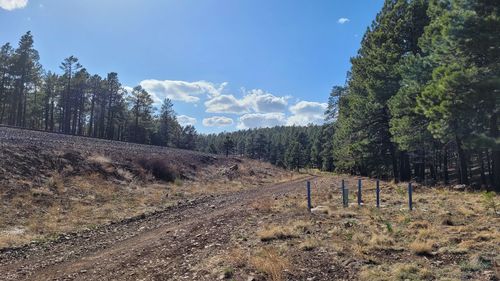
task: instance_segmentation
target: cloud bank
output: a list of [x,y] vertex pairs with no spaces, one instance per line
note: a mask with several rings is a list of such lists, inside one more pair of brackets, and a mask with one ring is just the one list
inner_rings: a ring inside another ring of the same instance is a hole
[[290,107],[290,111],[293,115],[289,117],[287,121],[287,125],[295,125],[304,126],[310,124],[323,124],[325,117],[324,112],[326,111],[327,105],[326,103],[322,103],[305,101],[301,101]]
[[193,126],[197,123],[197,119],[196,118],[185,115],[178,115],[177,118],[177,120],[181,126],[185,126],[189,125]]
[[28,2],[28,0],[0,0],[0,8],[4,9],[8,11],[11,11],[15,9],[19,9],[24,8],[27,6]]
[[[242,129],[288,125],[305,126],[311,124],[324,124],[324,113],[328,104],[309,101],[298,101],[294,104],[289,105],[290,96],[278,96],[261,89],[242,90],[242,98],[228,93],[223,93],[228,82],[218,84],[202,80],[193,82],[169,80],[160,80],[151,79],[141,81],[140,85],[151,94],[155,104],[160,104],[166,97],[174,101],[182,101],[197,107],[200,101],[204,101],[204,112],[218,114],[204,118],[201,123],[206,127],[225,127],[235,125],[237,129]],[[185,115],[178,115],[178,121],[183,126],[197,124],[197,118]],[[236,120],[224,115],[237,115]],[[129,92],[131,87],[125,87]]]
[[233,95],[222,95],[216,96],[205,102],[206,112],[213,113],[242,114],[254,112],[255,113],[267,113],[284,111],[287,106],[289,97],[279,97],[259,89],[249,90],[240,100]]
[[223,116],[212,116],[214,117],[204,118],[202,122],[204,126],[209,127],[218,127],[229,126],[233,124],[233,119]]
[[275,112],[277,113],[254,113],[246,114],[240,117],[237,127],[239,129],[257,128],[262,127],[271,127],[283,125],[286,123],[286,118],[284,113]]
[[180,101],[190,103],[197,103],[202,95],[213,96],[219,96],[226,84],[226,83],[219,84],[219,85],[205,81],[188,82],[184,81],[164,80],[157,80],[152,79],[140,81],[140,85],[152,95],[155,102],[161,101],[168,98],[174,101]]

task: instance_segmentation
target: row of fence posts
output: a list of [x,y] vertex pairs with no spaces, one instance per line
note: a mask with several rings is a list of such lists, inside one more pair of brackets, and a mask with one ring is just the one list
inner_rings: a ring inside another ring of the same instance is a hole
[[[342,202],[344,207],[349,207],[349,190],[346,186],[344,180],[341,181],[341,186]],[[412,184],[410,181],[408,184],[408,206],[410,211],[414,210],[413,209],[413,202],[412,197],[413,191]],[[307,193],[307,206],[310,213],[312,207],[311,198],[311,186],[310,181],[306,181]],[[362,180],[358,178],[358,185],[357,200],[358,206],[362,206]],[[380,209],[380,184],[378,179],[376,182],[376,207]]]

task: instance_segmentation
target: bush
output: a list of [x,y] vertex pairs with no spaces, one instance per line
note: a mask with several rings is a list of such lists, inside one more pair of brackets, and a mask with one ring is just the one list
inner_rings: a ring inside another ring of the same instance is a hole
[[156,158],[150,159],[142,158],[137,161],[140,166],[149,172],[158,180],[162,180],[168,182],[173,182],[177,179],[177,174],[173,168],[163,159]]

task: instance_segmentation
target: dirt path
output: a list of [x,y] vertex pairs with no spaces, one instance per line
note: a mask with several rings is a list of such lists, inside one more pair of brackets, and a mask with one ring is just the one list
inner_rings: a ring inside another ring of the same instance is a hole
[[212,280],[209,271],[194,267],[217,252],[227,247],[231,235],[252,211],[250,203],[259,198],[278,197],[290,192],[295,192],[304,187],[304,180],[300,180],[216,197],[204,197],[164,211],[80,233],[71,234],[53,242],[28,246],[21,249],[0,252],[0,280]]

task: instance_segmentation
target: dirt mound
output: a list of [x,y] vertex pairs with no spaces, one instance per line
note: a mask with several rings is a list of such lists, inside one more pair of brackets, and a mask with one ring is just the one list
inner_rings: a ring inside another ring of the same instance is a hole
[[113,181],[152,181],[156,180],[172,182],[177,178],[185,180],[196,180],[200,175],[200,171],[213,168],[217,170],[236,165],[242,161],[241,159],[226,158],[198,152],[169,148],[152,146],[81,137],[7,128],[0,128],[0,185],[9,189],[8,193],[42,186],[56,174],[65,177],[99,174],[105,179]]

